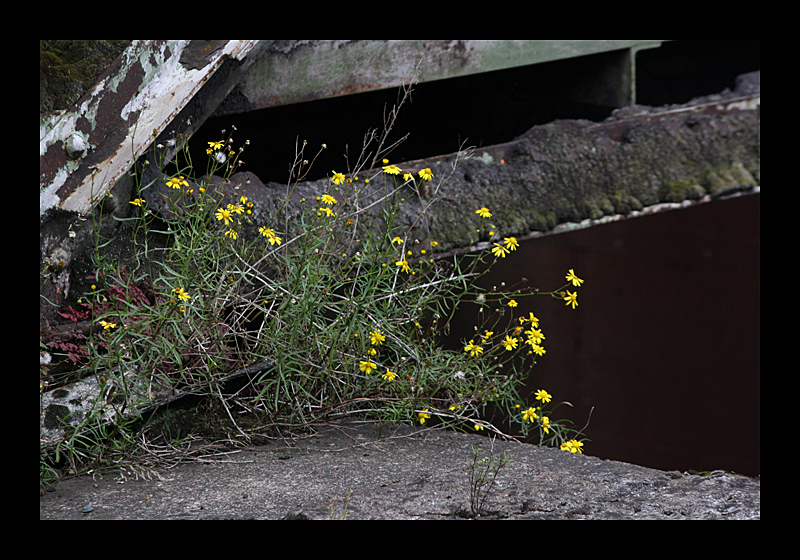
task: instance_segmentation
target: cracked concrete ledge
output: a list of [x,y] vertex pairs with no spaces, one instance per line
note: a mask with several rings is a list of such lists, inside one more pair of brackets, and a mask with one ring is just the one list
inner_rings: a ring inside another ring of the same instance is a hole
[[[566,223],[599,223],[612,217],[634,217],[654,206],[715,199],[760,187],[760,93],[747,96],[732,95],[677,107],[626,109],[603,123],[577,120],[558,121],[534,127],[513,142],[408,162],[396,162],[401,169],[415,173],[429,167],[435,178],[427,184],[404,186],[396,196],[405,201],[395,224],[422,242],[435,237],[441,251],[468,247],[486,239],[475,238],[482,219],[474,211],[484,205],[492,211],[492,228],[504,236],[542,235],[556,232]],[[329,179],[301,182],[289,189],[286,185],[263,181],[250,172],[235,173],[225,184],[211,183],[227,195],[226,203],[245,195],[254,203],[253,226],[238,233],[245,238],[256,237],[258,226],[274,216],[279,227],[298,223],[304,206],[315,209],[316,197],[327,192],[340,199],[337,212],[356,209],[355,202],[344,187],[334,187]],[[370,184],[360,187],[358,235],[364,237],[381,221],[381,203],[364,210],[387,191],[380,169],[358,173],[363,178],[371,178]],[[164,197],[169,195],[163,176],[153,175],[144,178],[155,185],[143,195],[150,209],[161,211]],[[285,194],[291,190],[289,201],[284,207]],[[424,207],[426,220],[418,220]]]
[[[471,516],[467,468],[472,458],[472,446],[486,450],[492,445],[489,438],[433,428],[379,426],[373,422],[351,419],[324,425],[314,434],[301,439],[280,441],[270,445],[228,451],[212,447],[194,449],[195,461],[147,470],[126,469],[63,480],[40,494],[40,519],[463,519]],[[492,446],[495,457],[507,450],[514,461],[501,470],[478,519],[760,519],[760,480],[717,470],[704,476],[661,471],[640,466],[499,439]]]

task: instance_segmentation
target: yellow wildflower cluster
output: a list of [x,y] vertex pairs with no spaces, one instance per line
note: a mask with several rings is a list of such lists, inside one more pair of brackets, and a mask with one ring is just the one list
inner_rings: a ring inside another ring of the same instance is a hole
[[[368,375],[374,370],[378,370],[378,364],[372,361],[372,358],[376,356],[378,353],[377,347],[381,346],[386,341],[386,337],[380,330],[376,329],[369,334],[369,339],[372,347],[367,350],[368,358],[359,362],[359,367],[360,371]],[[394,381],[398,374],[386,367],[386,371],[381,377],[387,381]]]
[[[237,215],[252,213],[253,203],[249,201],[247,196],[241,196],[237,204],[230,203],[225,207],[221,207],[214,213],[217,220],[222,222],[227,226],[232,224]],[[258,232],[269,240],[270,245],[281,245],[282,239],[277,235],[273,229],[261,226]],[[224,235],[234,240],[238,238],[238,234],[235,229],[231,228],[224,232]]]
[[[413,180],[413,175],[409,172],[405,172],[394,164],[389,165],[383,165],[382,169],[384,173],[392,175],[398,175],[403,174],[403,180],[408,181]],[[425,181],[430,181],[434,176],[430,168],[425,168],[418,171],[418,176]],[[384,159],[382,163],[388,164],[388,160]]]
[[[534,393],[535,399],[542,403],[536,406],[531,406],[521,412],[522,421],[523,427],[527,423],[534,424],[538,424],[538,426],[544,434],[549,435],[552,428],[551,422],[549,417],[543,414],[542,409],[542,405],[549,403],[552,399],[552,395],[543,389],[539,389]],[[584,444],[577,440],[574,439],[564,442],[560,445],[560,449],[574,453],[582,453],[582,448]],[[517,408],[522,408],[523,405],[517,405]]]
[[[566,301],[566,305],[572,305],[573,310],[578,306],[577,299],[577,292],[572,293],[568,290],[564,291],[566,292],[561,292],[561,297]],[[574,286],[579,287],[584,281],[576,276],[571,268],[566,276],[566,279],[571,282]]]
[[[405,172],[400,168],[393,164],[389,165],[387,159],[383,159],[384,166],[382,168],[383,172],[390,175],[398,175],[402,174],[404,180],[409,181],[413,180],[413,175],[409,172]],[[331,182],[335,185],[340,185],[351,181],[351,179],[346,178],[344,174],[333,170],[332,173]],[[434,176],[430,168],[425,168],[418,171],[418,176],[423,180],[430,181]],[[352,180],[357,181],[359,177],[353,177]],[[365,182],[369,182],[368,178]]]
[[207,155],[215,159],[219,163],[221,164],[226,162],[228,158],[236,155],[235,151],[229,149],[225,151],[226,142],[222,140],[220,141],[207,142],[209,147],[206,150]]
[[560,449],[564,451],[569,451],[573,453],[577,453],[582,454],[583,443],[574,439],[561,443]]
[[[528,353],[535,353],[541,356],[546,353],[545,349],[541,346],[541,342],[545,337],[539,328],[539,319],[534,316],[531,312],[528,317],[519,317],[520,325],[511,330],[499,344],[502,347],[507,351],[512,351],[517,349],[519,341],[531,347]],[[464,352],[470,354],[470,357],[478,357],[483,353],[484,349],[482,344],[487,343],[495,332],[489,330],[477,344],[474,339],[470,340],[468,344],[464,346]],[[511,300],[508,305],[513,308],[517,306],[515,301]],[[524,330],[525,323],[530,323],[530,329]],[[522,338],[521,334],[526,334],[526,339]]]
[[[529,407],[523,411],[522,416],[523,423],[525,422],[534,423],[534,421],[539,420],[539,425],[546,434],[549,434],[550,426],[550,419],[546,416],[540,416],[541,405],[534,407]],[[550,402],[553,396],[541,389],[535,392],[535,398],[543,404]]]

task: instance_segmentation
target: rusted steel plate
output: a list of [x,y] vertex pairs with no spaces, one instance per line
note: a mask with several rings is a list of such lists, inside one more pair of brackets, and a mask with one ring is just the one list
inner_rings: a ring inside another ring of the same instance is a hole
[[82,97],[74,107],[62,113],[49,115],[40,121],[40,216],[50,209],[57,208],[82,213],[89,211],[130,167],[135,158],[142,154],[171,121],[192,99],[217,70],[226,58],[243,59],[258,42],[250,40],[188,41],[184,40],[133,41],[120,58],[116,60],[94,87]]

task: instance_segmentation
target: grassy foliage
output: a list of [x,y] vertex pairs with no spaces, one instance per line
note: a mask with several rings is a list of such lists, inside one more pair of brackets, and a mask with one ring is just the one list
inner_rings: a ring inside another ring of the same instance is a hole
[[[504,258],[519,245],[511,236],[482,253],[438,259],[436,238],[413,239],[397,219],[409,197],[427,195],[422,213],[438,202],[437,193],[442,181],[426,168],[410,174],[383,159],[388,147],[384,144],[397,110],[387,116],[383,135],[368,134],[362,155],[350,173],[331,172],[329,188],[301,201],[301,212],[290,223],[284,208],[311,164],[300,146],[285,201],[271,212],[258,211],[249,198],[211,188],[210,176],[228,177],[238,169],[247,143],[237,147],[231,134],[209,141],[205,176],[197,177],[186,153],[187,166],[164,181],[163,205],[155,213],[145,201],[154,184],[140,184],[131,205],[136,206],[137,259],[123,265],[104,257],[98,236],[91,289],[80,299],[80,309],[66,309],[63,316],[87,321],[94,327],[75,343],[56,337],[46,351],[67,356],[75,365],[75,375],[94,380],[104,388],[103,395],[57,446],[57,454],[69,456],[73,470],[123,456],[142,445],[146,428],[121,414],[151,403],[161,395],[176,391],[203,396],[217,418],[225,419],[230,440],[244,441],[294,427],[304,431],[316,423],[347,414],[359,414],[387,423],[441,422],[464,429],[501,431],[481,417],[485,406],[491,402],[521,421],[525,430],[540,429],[544,441],[557,445],[567,442],[569,430],[546,416],[545,400],[523,412],[519,392],[536,357],[545,354],[536,317],[513,317],[514,300],[531,295],[551,295],[577,307],[576,295],[569,291],[483,292],[474,286],[483,261]],[[510,312],[477,330],[461,351],[444,350],[438,342],[460,300],[502,307]],[[270,364],[233,393],[222,383],[232,371],[264,360]],[[475,238],[492,238],[489,208],[475,209],[482,222]],[[153,232],[168,236],[168,247],[150,247],[147,241]],[[367,213],[380,216],[366,231],[358,225]],[[44,365],[40,385],[43,391],[53,381]],[[567,285],[582,282],[570,270]],[[148,391],[132,391],[132,384],[147,386]],[[117,413],[109,425],[109,409]]]

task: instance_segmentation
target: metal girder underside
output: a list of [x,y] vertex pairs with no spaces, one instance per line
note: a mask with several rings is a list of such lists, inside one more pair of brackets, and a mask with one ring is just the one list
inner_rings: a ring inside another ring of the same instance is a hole
[[127,173],[136,159],[157,143],[164,146],[160,159],[167,162],[175,148],[167,143],[176,130],[187,141],[209,116],[244,112],[269,107],[398,86],[413,79],[423,82],[601,53],[615,53],[584,95],[619,107],[635,101],[635,51],[659,46],[662,40],[502,40],[201,40],[135,40],[73,108],[40,117],[40,217],[53,208],[86,214]]

